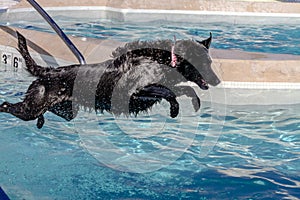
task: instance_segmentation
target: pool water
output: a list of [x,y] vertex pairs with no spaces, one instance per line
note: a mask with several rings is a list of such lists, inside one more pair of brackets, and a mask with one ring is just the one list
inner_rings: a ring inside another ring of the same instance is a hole
[[[173,39],[174,34],[179,39],[201,39],[209,37],[209,32],[213,33],[213,40],[212,47],[220,49],[237,49],[245,51],[284,54],[300,55],[300,27],[292,24],[277,25],[264,24],[256,25],[243,24],[221,23],[185,23],[173,22],[157,21],[141,23],[120,22],[115,20],[110,20],[104,19],[92,21],[89,19],[76,19],[68,17],[59,16],[54,18],[65,32],[72,35],[85,37],[89,37],[101,39],[111,39],[124,41],[126,42],[136,40]],[[53,32],[44,21],[37,20],[29,23],[22,22],[18,23],[11,23],[8,25],[28,29],[49,32]]]
[[[187,109],[183,108],[181,112],[188,111],[178,119],[170,119],[168,115],[168,103],[156,107],[149,113],[133,119],[118,119],[107,113],[97,115],[82,111],[74,121],[67,122],[50,113],[46,114],[46,125],[39,131],[35,126],[35,122],[25,122],[7,114],[0,113],[0,184],[12,199],[102,199],[155,199],[159,200],[172,199],[249,199],[300,199],[300,137],[299,130],[300,124],[299,105],[276,105],[262,106],[256,105],[232,106],[210,102],[203,102],[200,112],[194,114],[190,106],[190,99],[182,97],[180,105],[187,105]],[[58,21],[68,34],[104,39],[117,39],[123,41],[172,38],[175,33],[178,38],[202,38],[208,36],[208,32],[212,31],[215,37],[213,44],[213,48],[231,49],[275,53],[283,53],[300,55],[299,45],[300,41],[299,36],[300,29],[294,26],[234,26],[224,23],[221,28],[218,24],[183,24],[172,24],[164,25],[162,21],[150,24],[127,24],[102,20],[86,23],[80,23],[61,17]],[[0,74],[0,103],[5,101],[14,102],[21,101],[27,88],[33,79],[25,71],[13,72],[6,72],[2,70]],[[12,25],[29,29],[51,32],[44,22],[37,21],[29,24],[20,22]],[[134,161],[133,156],[142,159]],[[156,158],[165,158],[166,162]]]
[[[46,114],[46,124],[40,131],[35,126],[35,122],[25,122],[7,114],[0,113],[0,148],[1,152],[0,179],[1,186],[12,199],[146,199],[279,199],[295,199],[300,198],[300,156],[300,141],[299,128],[300,124],[299,105],[255,106],[232,106],[203,102],[200,113],[181,117],[186,120],[194,120],[187,124],[179,121],[182,127],[181,132],[185,131],[194,134],[185,139],[186,147],[170,145],[170,139],[182,145],[182,135],[175,131],[177,119],[173,121],[168,118],[167,103],[162,107],[154,108],[149,115],[139,117],[130,122],[130,127],[134,129],[142,125],[148,134],[136,136],[131,132],[116,118],[107,113],[87,121],[84,110],[73,122],[66,122],[50,113]],[[10,74],[2,71],[0,75],[1,79],[0,88],[0,103],[4,101],[15,102],[20,101],[32,80],[25,71],[19,72],[24,74]],[[170,157],[177,154],[178,158],[156,169],[141,173],[145,166],[151,166],[151,162],[156,160],[152,157],[141,161],[142,165],[132,162],[127,162],[132,155],[149,154],[154,151],[164,151],[166,147],[172,149]],[[102,156],[115,156],[116,148],[120,151],[127,152],[112,164]],[[99,146],[95,149],[88,147],[89,141],[84,136],[96,133],[92,145],[98,142]],[[148,121],[157,123],[164,122],[163,127],[159,129]],[[191,105],[189,98],[182,98],[183,104]],[[115,144],[115,149],[106,148],[108,142]],[[106,139],[104,143],[101,130],[106,132]],[[118,164],[122,164],[129,168],[119,168]],[[156,134],[150,134],[154,130],[158,130]],[[97,153],[101,153],[97,160]]]

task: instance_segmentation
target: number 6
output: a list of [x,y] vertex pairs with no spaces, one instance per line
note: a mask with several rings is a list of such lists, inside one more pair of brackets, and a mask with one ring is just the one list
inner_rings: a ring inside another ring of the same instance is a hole
[[16,68],[18,68],[18,61],[19,61],[17,57],[14,57],[13,67],[14,66]]

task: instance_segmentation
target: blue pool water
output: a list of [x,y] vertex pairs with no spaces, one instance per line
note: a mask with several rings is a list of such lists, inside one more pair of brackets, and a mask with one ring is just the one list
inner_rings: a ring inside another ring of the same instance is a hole
[[[200,113],[183,116],[183,120],[178,119],[172,120],[168,118],[168,113],[159,107],[152,110],[149,116],[139,117],[133,120],[128,130],[120,119],[114,118],[108,113],[87,119],[84,110],[73,122],[67,122],[51,114],[46,114],[46,123],[43,129],[39,130],[35,127],[35,122],[25,122],[6,114],[0,113],[0,149],[1,153],[0,176],[1,187],[5,190],[12,199],[102,199],[198,199],[295,199],[300,198],[300,156],[300,137],[299,130],[300,124],[299,105],[257,106],[232,106],[203,102]],[[12,102],[20,101],[32,79],[24,74],[9,74],[2,71],[0,87],[0,103],[5,100]],[[168,146],[172,151],[167,152],[169,157],[175,154],[178,158],[154,170],[150,170],[146,173],[135,173],[148,168],[158,155],[154,154],[138,163],[128,161],[132,156],[152,154],[152,152],[165,151]],[[114,165],[105,160],[105,155],[112,159],[116,152],[126,152],[121,157],[116,159]],[[188,144],[185,149],[180,145],[170,146],[171,139],[179,144],[183,141]],[[131,130],[137,130],[138,127],[145,131],[144,135],[135,134]],[[189,99],[182,98],[183,104],[190,105]],[[108,143],[115,144],[115,149],[106,148]],[[88,135],[96,135],[92,141],[88,141]],[[126,166],[127,170],[117,168],[122,164]],[[181,132],[176,131],[178,123],[181,125]],[[160,123],[164,124],[160,129],[155,126]],[[95,143],[99,145],[95,147],[87,145]],[[103,130],[106,135],[103,141]],[[187,113],[193,113],[191,108]],[[185,131],[190,134],[182,135]],[[179,136],[188,136],[183,139]]]
[[[233,106],[204,102],[199,113],[194,113],[190,107],[190,99],[182,98],[182,105],[187,105],[187,114],[177,119],[169,119],[166,109],[168,104],[154,108],[149,114],[132,120],[114,118],[111,114],[95,115],[82,111],[76,120],[68,123],[52,114],[47,113],[45,126],[39,131],[35,126],[35,122],[25,122],[6,114],[0,113],[0,185],[7,192],[11,199],[85,199],[89,200],[96,199],[106,200],[111,199],[155,199],[159,200],[176,199],[202,200],[215,199],[300,199],[300,137],[299,130],[300,124],[299,105],[241,106]],[[234,48],[252,51],[295,54],[300,56],[299,45],[299,28],[290,26],[239,26],[225,25],[221,28],[216,24],[188,25],[184,24],[184,28],[175,24],[164,25],[160,22],[150,24],[138,25],[104,21],[85,23],[80,23],[70,20],[66,22],[62,17],[59,21],[67,33],[80,36],[107,39],[111,38],[126,41],[141,39],[173,38],[174,32],[178,38],[205,37],[211,30],[215,36],[213,47],[228,49]],[[0,103],[6,101],[19,102],[33,79],[23,70],[16,73],[0,71]],[[13,25],[30,29],[52,32],[42,21],[28,25],[22,23]]]
[[[82,19],[78,23],[78,19],[74,19],[60,16],[55,19],[61,26],[65,32],[72,35],[104,39],[111,39],[125,41],[139,40],[168,39],[172,39],[175,34],[179,38],[192,38],[196,39],[208,37],[210,32],[212,32],[214,39],[212,44],[213,48],[226,49],[237,49],[247,51],[285,54],[300,55],[300,30],[299,26],[291,25],[272,25],[262,24],[258,25],[223,23],[181,23],[158,21],[143,23],[129,23],[107,20],[92,21],[88,19]],[[49,32],[53,32],[45,22],[41,21],[34,21],[29,24],[24,22],[11,24],[9,25],[29,29]]]

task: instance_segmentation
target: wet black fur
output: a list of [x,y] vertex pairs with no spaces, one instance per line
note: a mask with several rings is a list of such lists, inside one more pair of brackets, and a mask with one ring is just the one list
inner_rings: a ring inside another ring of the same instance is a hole
[[[124,104],[128,105],[129,99],[129,109],[128,114],[132,113],[136,115],[140,112],[146,111],[154,105],[164,99],[170,103],[170,117],[177,117],[179,110],[179,104],[176,99],[177,96],[184,94],[191,97],[195,110],[200,109],[200,101],[193,88],[186,86],[176,86],[176,84],[185,81],[191,81],[197,84],[201,88],[206,90],[209,87],[200,73],[201,68],[210,67],[211,62],[208,55],[208,49],[211,41],[211,37],[203,42],[188,40],[184,40],[176,41],[175,52],[178,61],[175,69],[171,65],[170,49],[174,42],[170,40],[164,40],[151,42],[141,41],[126,44],[124,47],[117,48],[113,53],[113,58],[102,63],[85,65],[73,65],[55,68],[47,67],[42,67],[36,64],[30,55],[27,47],[26,40],[20,33],[17,33],[18,39],[18,49],[25,60],[27,69],[31,74],[37,78],[29,87],[23,101],[15,104],[5,102],[0,105],[0,112],[4,112],[9,113],[25,121],[38,119],[37,124],[37,128],[42,128],[44,121],[43,113],[49,111],[67,120],[71,120],[76,116],[79,106],[88,107],[101,112],[105,110],[117,114],[126,113],[126,109],[122,110]],[[219,83],[219,80],[213,72],[208,69],[204,69],[208,79],[208,83],[215,85]],[[121,91],[116,94],[122,94],[126,90],[124,94],[117,98],[116,105],[117,109],[112,109],[112,98],[114,92]],[[92,103],[84,99],[89,93],[94,95],[92,98]],[[183,76],[185,80],[179,78],[174,76],[174,70]],[[84,85],[74,91],[75,84]],[[198,67],[193,62],[201,63]],[[194,60],[205,57],[205,60]],[[102,75],[99,77],[93,77],[98,74]],[[126,75],[127,81],[122,80]],[[128,96],[127,99],[123,96]]]

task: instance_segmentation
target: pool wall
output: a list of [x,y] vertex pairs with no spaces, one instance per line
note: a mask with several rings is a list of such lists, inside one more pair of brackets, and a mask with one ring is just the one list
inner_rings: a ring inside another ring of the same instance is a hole
[[[78,17],[86,16],[87,9],[90,17],[106,17],[126,21],[132,21],[136,20],[143,21],[158,19],[169,21],[176,20],[174,21],[186,20],[191,21],[220,22],[225,21],[236,25],[240,23],[288,23],[295,24],[300,23],[300,5],[293,3],[283,3],[275,1],[264,2],[236,1],[194,1],[190,0],[169,2],[170,1],[139,1],[129,0],[111,1],[50,1],[40,0],[39,2],[52,16],[59,15]],[[213,87],[207,92],[201,92],[202,99],[219,103],[236,104],[289,104],[300,103],[300,71],[299,67],[300,61],[300,56],[278,54],[256,53],[246,52],[235,50],[229,50],[211,49],[211,54],[213,61],[213,68],[223,82],[217,87]],[[50,34],[26,30],[20,30],[30,41],[31,50],[37,53],[36,58],[46,61],[40,55],[45,55],[52,56],[56,59],[49,63],[52,65],[57,65],[73,63],[77,63],[76,58],[65,48],[56,48],[63,45],[57,36]],[[88,38],[73,37],[71,38],[85,56],[88,63],[95,63],[103,61],[109,58],[112,50],[123,44],[117,41],[92,39]],[[0,16],[2,19],[6,19],[9,26],[9,20],[20,20],[26,18],[31,19],[35,17],[39,17],[26,1],[21,1],[20,3],[12,7]],[[0,44],[3,46],[8,46],[15,48],[17,44],[12,29],[3,26],[0,30]]]

